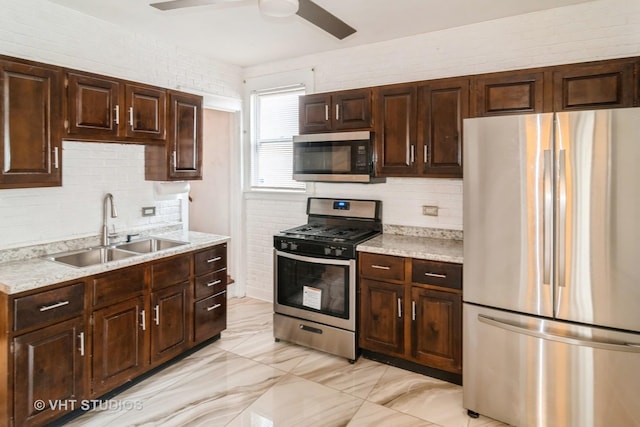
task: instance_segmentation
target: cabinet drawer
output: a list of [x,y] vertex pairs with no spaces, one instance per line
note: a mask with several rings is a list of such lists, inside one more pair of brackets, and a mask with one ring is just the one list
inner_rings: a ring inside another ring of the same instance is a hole
[[14,330],[18,330],[30,327],[35,325],[82,314],[84,307],[84,283],[81,282],[60,288],[14,299]]
[[226,290],[227,278],[226,269],[224,269],[219,271],[206,274],[195,278],[195,288],[194,295],[195,299],[198,299],[221,292]]
[[195,275],[200,275],[209,272],[218,271],[226,268],[226,250],[227,246],[226,244],[222,244],[195,254]]
[[122,301],[143,291],[145,287],[145,267],[132,267],[111,272],[95,278],[93,281],[93,292],[92,305],[95,306]]
[[446,287],[456,289],[462,289],[462,265],[460,264],[424,260],[416,259],[412,259],[412,282]]
[[197,302],[194,305],[194,338],[197,343],[212,337],[226,328],[226,312],[227,300],[226,291],[220,293]]
[[405,259],[401,257],[386,255],[366,253],[361,253],[360,259],[361,269],[361,274],[363,277],[367,277],[375,279],[386,279],[404,281],[405,279],[404,263]]
[[189,280],[190,272],[190,255],[186,255],[157,263],[152,266],[152,289],[158,289],[163,288],[171,285]]

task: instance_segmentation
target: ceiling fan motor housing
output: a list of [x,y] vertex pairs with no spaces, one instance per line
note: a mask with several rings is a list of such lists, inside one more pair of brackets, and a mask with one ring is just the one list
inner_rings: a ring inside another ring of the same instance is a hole
[[259,0],[259,6],[261,13],[266,14],[264,15],[275,17],[284,17],[294,15],[298,10],[299,5],[297,0]]

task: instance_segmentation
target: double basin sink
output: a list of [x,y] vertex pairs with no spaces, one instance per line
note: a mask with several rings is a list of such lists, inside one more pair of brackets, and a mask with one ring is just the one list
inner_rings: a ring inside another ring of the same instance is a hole
[[99,247],[89,248],[54,254],[46,256],[46,259],[71,266],[76,267],[86,267],[105,263],[111,261],[121,260],[142,254],[155,252],[188,244],[187,242],[156,238],[149,238],[123,243],[117,244],[106,247]]

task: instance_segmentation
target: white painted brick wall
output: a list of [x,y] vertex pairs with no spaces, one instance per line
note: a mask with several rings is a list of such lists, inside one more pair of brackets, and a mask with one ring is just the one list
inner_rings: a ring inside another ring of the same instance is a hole
[[[46,0],[0,0],[0,54],[28,59],[170,88],[185,87],[227,97],[240,97],[242,87],[241,69],[159,41],[145,36],[129,33],[117,26],[79,13]],[[156,224],[181,221],[180,201],[164,199],[154,195],[152,182],[144,181],[144,147],[134,145],[63,142],[63,187],[31,189],[0,190],[0,249],[88,235],[98,235],[101,230],[103,193],[110,192],[114,194],[119,216],[113,222],[118,230],[149,226]],[[148,218],[141,218],[142,206],[157,206],[157,216]]]
[[[109,192],[113,194],[119,217],[108,220],[120,232],[133,229],[143,229],[156,225],[181,223],[180,200],[160,200],[154,195],[153,183],[144,180],[144,147],[138,145],[106,144],[64,141],[63,146],[63,186],[52,188],[0,190],[0,249],[101,234],[103,195]],[[155,206],[157,215],[152,217],[141,217],[141,207]]]
[[[245,69],[245,77],[249,78],[300,69],[314,68],[315,72],[315,91],[322,92],[462,75],[640,55],[640,0],[597,0],[592,2],[465,26],[391,41],[255,66]],[[365,186],[346,184],[317,184],[314,195],[324,197],[343,197],[376,198],[383,201],[383,221],[387,223],[462,230],[462,180],[418,179],[388,179],[388,183]],[[247,248],[247,294],[266,299],[272,299],[272,278],[271,255],[260,244],[254,243]],[[284,205],[272,207],[270,219],[261,214],[258,222],[254,201],[246,203],[247,222],[260,229],[277,230],[283,215],[294,215]],[[421,205],[438,205],[441,209],[438,217],[421,216]],[[247,236],[251,243],[253,229],[249,226]],[[271,245],[270,241],[264,237],[262,245]],[[305,222],[303,216],[296,223]]]

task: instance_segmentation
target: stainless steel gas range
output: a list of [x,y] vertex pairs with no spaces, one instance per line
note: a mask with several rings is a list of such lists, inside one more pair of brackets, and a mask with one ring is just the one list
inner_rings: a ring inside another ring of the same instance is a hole
[[356,245],[381,233],[381,202],[376,200],[309,198],[307,202],[308,224],[282,231],[274,237],[274,337],[344,357],[353,362],[357,359],[356,314],[356,284],[357,258]]

